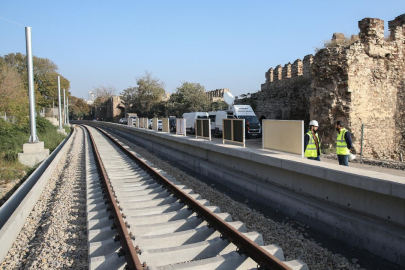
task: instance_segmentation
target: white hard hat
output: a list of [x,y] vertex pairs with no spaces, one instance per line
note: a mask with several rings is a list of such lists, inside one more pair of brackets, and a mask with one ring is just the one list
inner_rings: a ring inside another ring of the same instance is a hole
[[349,154],[349,158],[348,156],[349,161],[351,161],[355,159],[356,159],[356,155],[352,154]]
[[310,121],[309,125],[312,126],[314,126],[319,127],[318,122],[315,120],[311,120],[313,121]]

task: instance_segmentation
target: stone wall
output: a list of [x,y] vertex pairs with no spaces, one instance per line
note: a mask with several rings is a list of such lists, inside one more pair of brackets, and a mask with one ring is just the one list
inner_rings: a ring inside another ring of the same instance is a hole
[[353,141],[358,154],[361,149],[361,131],[364,124],[363,153],[365,157],[399,159],[401,152],[405,156],[405,13],[389,22],[390,37],[384,38],[384,21],[378,19],[366,18],[358,22],[360,31],[358,36],[353,34],[349,39],[340,33],[333,34],[332,40],[314,55],[306,55],[303,60],[298,59],[293,64],[279,65],[274,68],[270,68],[265,74],[265,83],[261,85],[261,90],[251,96],[255,101],[256,113],[259,118],[294,120],[305,120],[306,126],[310,120],[315,119],[320,123],[320,132],[323,146],[327,148],[334,148],[336,140],[335,121],[341,120],[352,133]]
[[125,116],[125,107],[123,102],[120,97],[121,96],[111,96],[102,106],[96,107],[95,114],[95,118],[97,118],[100,120],[105,120],[109,121],[118,122],[120,118],[124,118]]
[[224,101],[224,93],[226,92],[230,92],[230,90],[225,88],[223,89],[218,89],[210,91],[207,91],[206,94],[209,99],[211,102],[215,102]]
[[[288,63],[283,66],[279,65],[273,69],[271,67],[265,74],[266,82],[261,85],[261,91],[252,94],[251,96],[256,102],[255,111],[260,120],[261,119],[305,120],[305,122],[309,124],[309,97],[311,94],[312,90],[310,86],[312,80],[311,67],[313,60],[313,55],[306,55],[303,60],[299,59],[295,60],[293,64]],[[236,103],[240,103],[240,101],[236,101]]]
[[389,23],[390,35],[387,41],[384,36],[384,21],[377,19],[365,18],[359,22],[359,39],[347,45],[334,43],[315,54],[313,68],[314,78],[312,86],[313,90],[310,100],[310,114],[312,119],[318,119],[324,134],[323,139],[325,146],[333,146],[336,138],[333,123],[338,120],[343,121],[352,134],[354,145],[359,154],[361,147],[361,128],[364,124],[363,155],[368,157],[399,159],[401,151],[405,155],[404,94],[404,74],[405,70],[404,53],[404,42],[405,16],[401,15]]

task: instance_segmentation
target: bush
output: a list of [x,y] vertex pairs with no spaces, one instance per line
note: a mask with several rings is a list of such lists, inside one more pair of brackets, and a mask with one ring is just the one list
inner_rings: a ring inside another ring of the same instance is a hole
[[14,150],[7,150],[4,155],[4,159],[9,162],[13,162],[17,161],[18,157],[18,152]]

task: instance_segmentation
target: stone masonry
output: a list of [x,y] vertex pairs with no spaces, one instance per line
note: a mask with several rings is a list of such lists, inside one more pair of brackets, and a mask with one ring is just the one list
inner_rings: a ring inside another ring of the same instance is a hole
[[100,120],[105,120],[117,122],[120,120],[118,119],[125,117],[125,106],[123,102],[120,97],[121,96],[112,96],[102,105],[104,106],[97,107],[95,113],[95,117],[99,119]]
[[218,89],[210,91],[207,91],[206,94],[209,99],[211,102],[215,102],[224,101],[224,93],[226,92],[230,92],[230,90],[226,88],[222,89]]
[[363,153],[364,157],[399,159],[401,153],[405,158],[405,13],[389,22],[390,35],[385,39],[384,34],[384,21],[378,19],[366,18],[358,22],[360,34],[347,39],[343,34],[335,33],[330,43],[325,44],[325,48],[318,50],[314,56],[306,55],[302,62],[299,58],[293,64],[279,65],[275,69],[271,68],[265,73],[266,82],[261,86],[261,91],[251,95],[257,102],[256,113],[259,118],[295,120],[305,120],[306,127],[310,119],[316,119],[320,124],[320,134],[324,148],[334,148],[336,139],[336,132],[334,128],[334,121],[341,120],[352,134],[355,149],[359,155],[361,148],[361,129],[364,124],[363,145]]
[[266,82],[261,85],[261,91],[252,94],[251,96],[256,102],[256,113],[260,120],[265,119],[278,119],[301,120],[305,120],[306,123],[309,123],[309,105],[308,100],[312,92],[311,85],[312,79],[311,68],[313,60],[313,55],[306,55],[303,60],[298,59],[292,63],[294,64],[289,63],[283,66],[279,65],[273,69],[272,67],[265,73]]

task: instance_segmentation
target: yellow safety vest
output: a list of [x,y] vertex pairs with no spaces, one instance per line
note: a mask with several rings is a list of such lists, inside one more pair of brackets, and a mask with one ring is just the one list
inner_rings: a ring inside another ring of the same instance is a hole
[[347,144],[344,137],[347,130],[344,128],[342,128],[340,132],[337,136],[337,146],[336,144],[337,155],[348,155],[350,154],[350,150],[348,149]]
[[[310,138],[307,146],[305,150],[305,157],[318,157],[318,155],[315,141],[312,135],[312,133],[313,132],[309,131],[305,134],[309,135],[309,139]],[[318,142],[319,152],[321,152],[320,143],[320,141],[317,133],[315,133],[316,138],[317,136]]]

